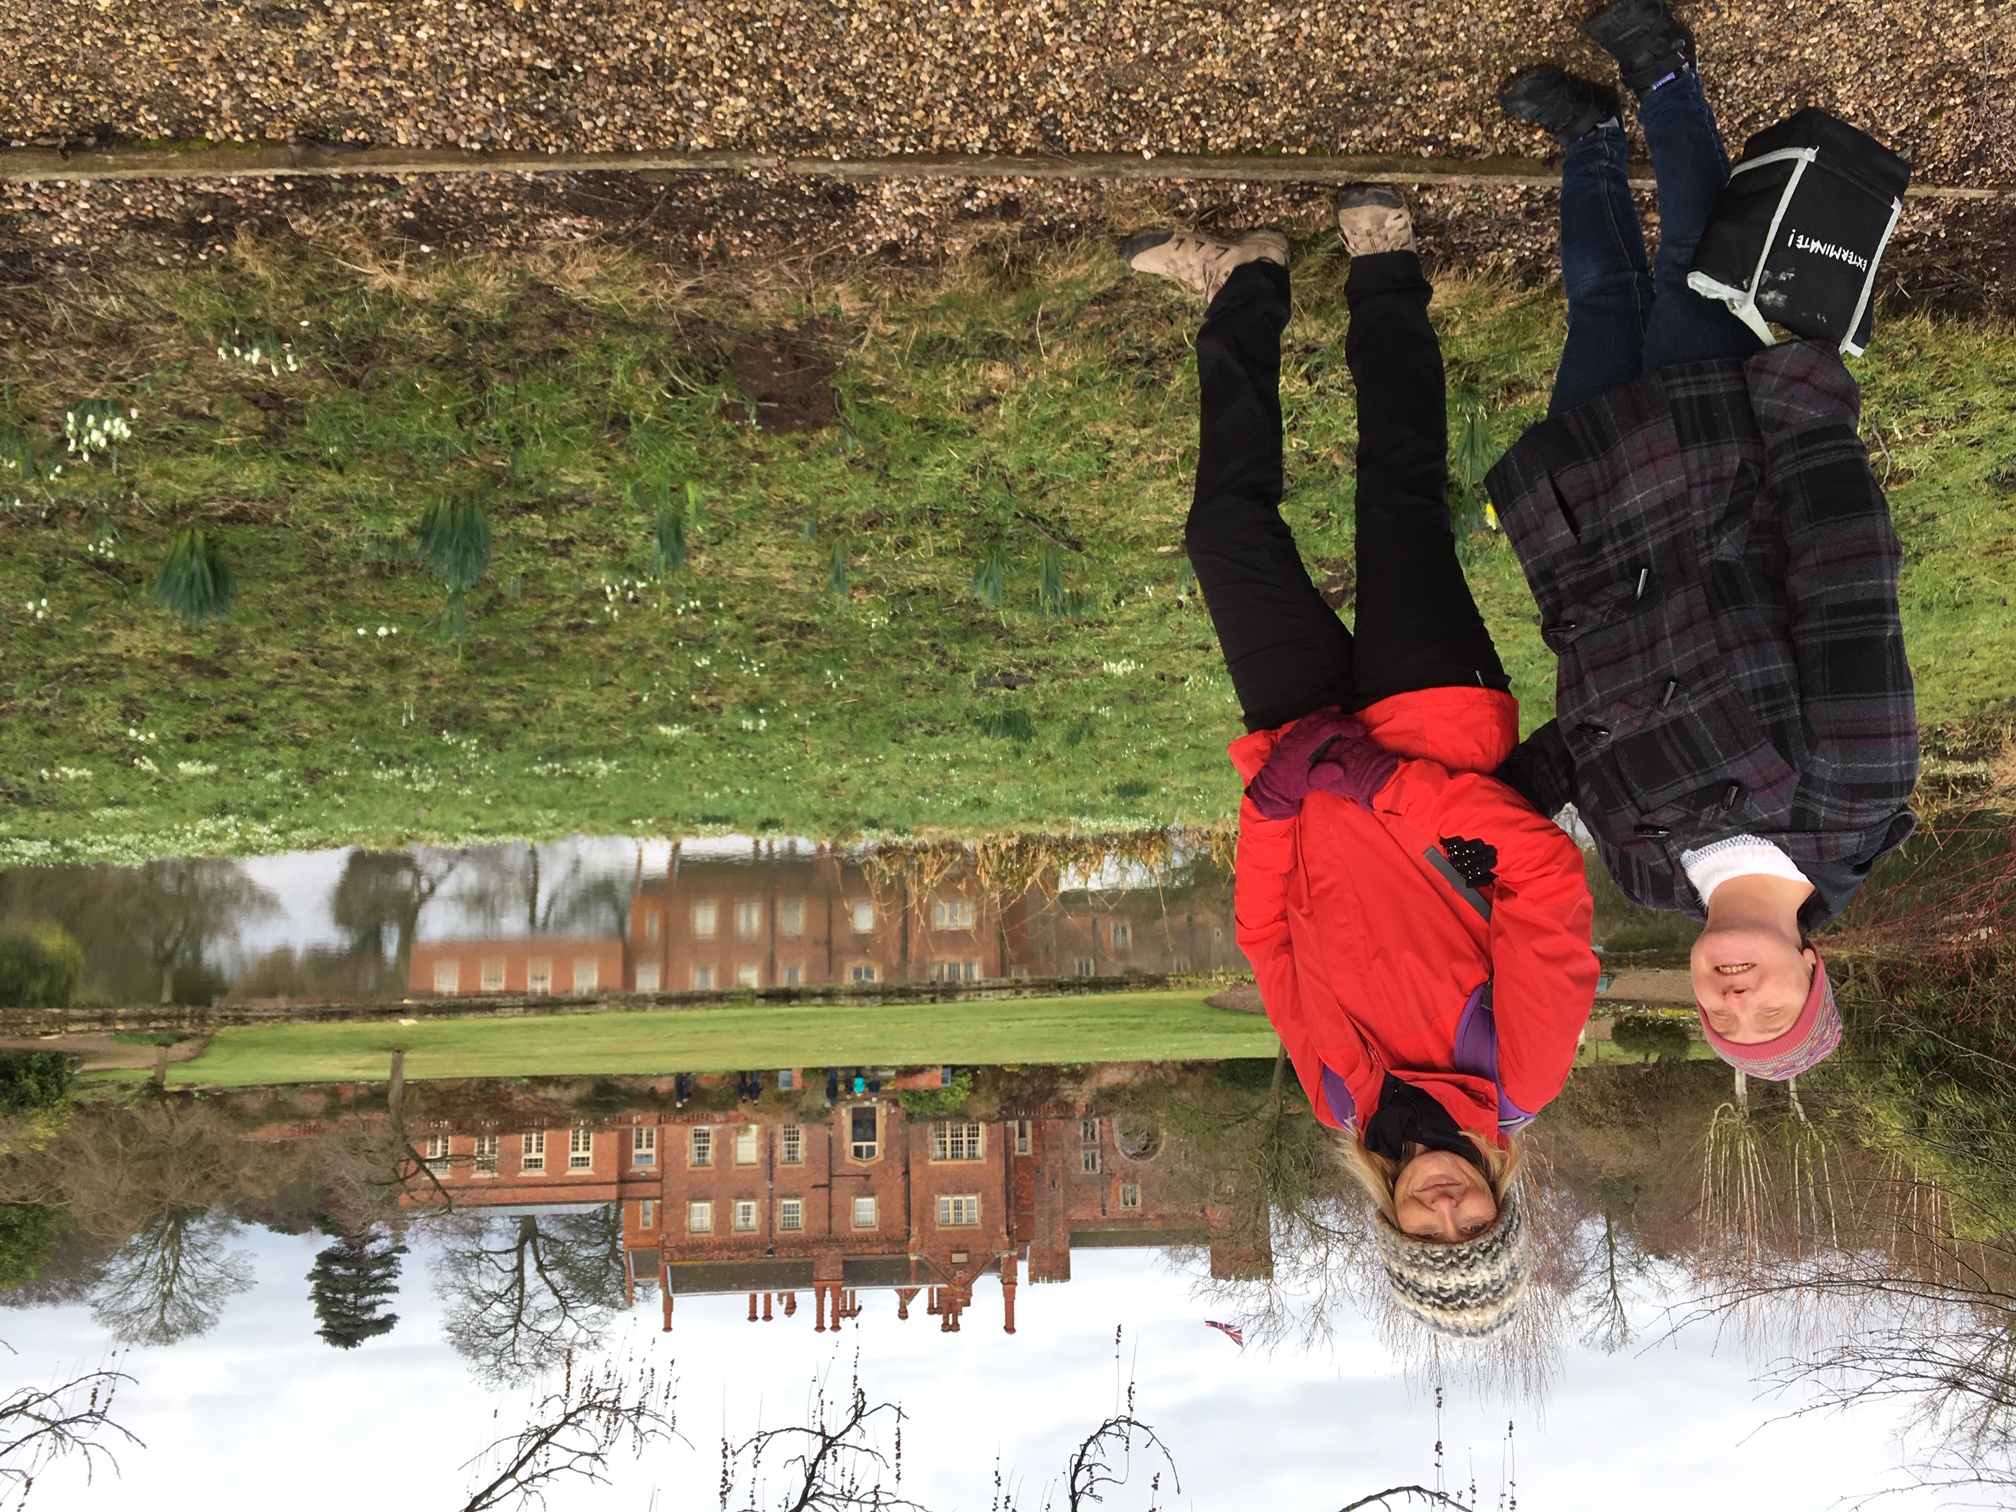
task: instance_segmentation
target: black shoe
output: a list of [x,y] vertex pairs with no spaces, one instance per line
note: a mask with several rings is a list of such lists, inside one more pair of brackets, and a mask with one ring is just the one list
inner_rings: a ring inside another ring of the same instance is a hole
[[1564,147],[1607,124],[1619,121],[1620,102],[1617,93],[1604,85],[1567,73],[1556,64],[1543,64],[1523,70],[1510,78],[1500,91],[1499,102],[1506,111],[1521,120],[1544,128]]
[[1583,23],[1581,30],[1616,59],[1623,83],[1642,99],[1652,86],[1695,66],[1696,48],[1693,32],[1672,13],[1663,0],[1613,0]]

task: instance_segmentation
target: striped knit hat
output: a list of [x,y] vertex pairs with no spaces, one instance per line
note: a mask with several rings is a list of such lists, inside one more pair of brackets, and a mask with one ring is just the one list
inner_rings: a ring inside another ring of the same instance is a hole
[[1439,1334],[1454,1338],[1479,1339],[1491,1337],[1507,1326],[1518,1312],[1531,1267],[1520,1182],[1515,1180],[1501,1201],[1496,1222],[1480,1236],[1451,1245],[1420,1239],[1400,1232],[1380,1213],[1372,1225],[1382,1261],[1397,1304]]
[[1793,1025],[1783,1034],[1771,1040],[1752,1043],[1737,1043],[1720,1037],[1702,1016],[1702,1027],[1707,1041],[1722,1060],[1751,1077],[1782,1082],[1805,1072],[1831,1055],[1840,1043],[1844,1033],[1825,965],[1815,948],[1815,967],[1807,999]]

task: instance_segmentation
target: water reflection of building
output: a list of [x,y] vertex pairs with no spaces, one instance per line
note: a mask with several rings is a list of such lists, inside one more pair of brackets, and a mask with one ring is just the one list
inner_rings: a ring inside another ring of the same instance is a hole
[[1004,902],[957,874],[928,887],[877,880],[858,856],[827,847],[780,849],[757,842],[747,858],[684,854],[676,845],[663,875],[637,876],[623,934],[592,938],[543,937],[419,942],[412,947],[407,990],[415,995],[708,991],[890,981],[972,981],[1035,976],[1094,976],[1244,969],[1231,937],[1228,900],[1219,894],[1141,889],[1057,894],[1038,887]]
[[1018,1284],[1069,1281],[1074,1248],[1208,1243],[1216,1277],[1266,1275],[1272,1259],[1264,1250],[1212,1243],[1216,1215],[1154,1133],[1135,1131],[1095,1108],[1051,1104],[1027,1119],[910,1118],[894,1097],[847,1100],[797,1116],[745,1103],[734,1110],[622,1115],[606,1124],[502,1132],[412,1131],[435,1182],[412,1200],[531,1213],[619,1203],[629,1295],[657,1286],[668,1330],[678,1296],[746,1294],[751,1322],[797,1318],[809,1293],[811,1327],[821,1332],[859,1314],[865,1292],[892,1292],[897,1316],[907,1318],[918,1299],[944,1332],[958,1332],[982,1277],[999,1284],[1002,1328],[1013,1333]]

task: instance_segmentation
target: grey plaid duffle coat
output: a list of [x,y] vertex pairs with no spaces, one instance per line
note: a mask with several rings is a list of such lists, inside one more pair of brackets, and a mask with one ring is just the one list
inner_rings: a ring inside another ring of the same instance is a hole
[[1878,859],[1909,837],[1919,752],[1912,682],[1898,612],[1899,543],[1858,431],[1859,391],[1835,351],[1819,342],[1775,345],[1746,360],[1707,361],[1657,370],[1531,428],[1491,471],[1485,485],[1540,607],[1544,638],[1558,656],[1556,719],[1522,744],[1500,774],[1550,814],[1572,797],[1620,889],[1640,905],[1706,916],[1679,863],[1682,850],[1745,832],[1774,841],[1816,885],[1800,923],[1814,930],[1838,915]]

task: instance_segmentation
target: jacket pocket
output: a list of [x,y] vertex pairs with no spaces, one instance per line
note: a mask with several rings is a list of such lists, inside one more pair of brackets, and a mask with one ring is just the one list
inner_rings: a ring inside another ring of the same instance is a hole
[[1643,823],[1671,827],[1694,822],[1781,824],[1798,785],[1798,773],[1759,730],[1733,687],[1720,679],[1688,687],[1669,678],[1612,704],[1606,739],[1619,776]]

